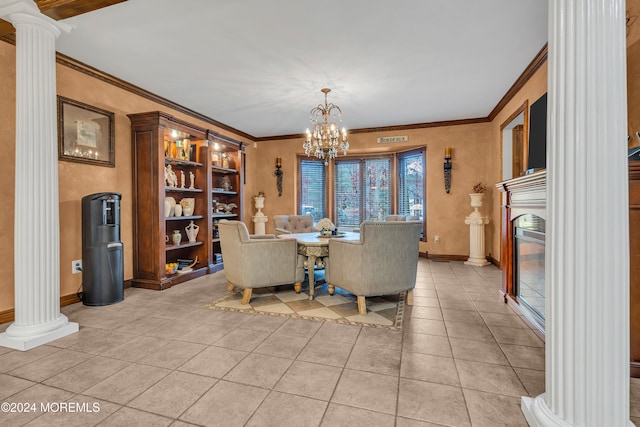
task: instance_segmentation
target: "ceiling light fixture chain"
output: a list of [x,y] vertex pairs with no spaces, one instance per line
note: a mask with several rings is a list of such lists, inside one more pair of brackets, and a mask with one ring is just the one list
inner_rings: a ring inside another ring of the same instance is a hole
[[332,103],[328,103],[327,95],[332,89],[326,88],[320,89],[325,95],[325,100],[324,105],[320,104],[312,109],[310,113],[310,119],[313,125],[313,131],[306,129],[306,137],[303,147],[307,156],[313,155],[318,158],[324,160],[325,167],[330,160],[336,158],[340,149],[346,155],[349,145],[347,138],[346,129],[343,127],[341,132],[337,123],[342,121],[341,109],[336,105]]

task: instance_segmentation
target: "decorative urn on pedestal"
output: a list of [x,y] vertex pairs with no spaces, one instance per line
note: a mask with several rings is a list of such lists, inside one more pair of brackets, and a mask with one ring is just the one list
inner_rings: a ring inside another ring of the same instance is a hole
[[470,255],[465,264],[475,266],[485,266],[489,264],[485,256],[485,236],[484,229],[485,225],[489,223],[489,219],[480,213],[479,209],[483,204],[483,199],[486,188],[482,183],[478,183],[473,188],[474,192],[469,194],[471,201],[471,206],[475,209],[470,215],[465,218],[465,224],[470,225]]
[[265,235],[265,224],[268,220],[268,218],[261,210],[264,206],[264,199],[265,201],[264,193],[260,192],[258,195],[254,197],[255,206],[257,210],[256,214],[251,218],[254,223],[254,234],[259,235]]

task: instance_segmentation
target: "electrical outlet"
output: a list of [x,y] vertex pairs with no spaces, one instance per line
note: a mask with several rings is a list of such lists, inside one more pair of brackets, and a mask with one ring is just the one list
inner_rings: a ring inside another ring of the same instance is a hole
[[439,244],[440,242],[440,236],[436,236],[438,235],[434,236],[434,243]]
[[77,274],[82,272],[82,260],[76,260],[72,261],[72,274]]

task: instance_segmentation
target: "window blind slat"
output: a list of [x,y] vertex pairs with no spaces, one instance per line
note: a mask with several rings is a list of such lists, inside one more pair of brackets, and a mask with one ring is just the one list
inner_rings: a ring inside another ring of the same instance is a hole
[[325,210],[326,205],[325,200],[326,195],[325,180],[326,169],[322,161],[310,160],[300,160],[301,190],[301,195],[297,212],[301,215],[312,215],[314,218],[314,223],[327,216]]

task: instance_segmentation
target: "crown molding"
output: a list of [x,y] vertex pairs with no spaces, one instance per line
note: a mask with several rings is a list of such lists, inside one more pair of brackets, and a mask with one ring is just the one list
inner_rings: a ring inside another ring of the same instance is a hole
[[252,141],[256,140],[253,136],[227,125],[207,116],[139,87],[95,68],[58,52],[56,52],[56,59],[57,63],[80,72],[107,83],[152,101],[188,115],[192,117],[240,136]]
[[503,108],[505,107],[533,76],[540,67],[546,63],[548,55],[548,43],[542,48],[511,87],[505,94],[503,97],[496,105],[487,117],[488,121],[493,121]]

